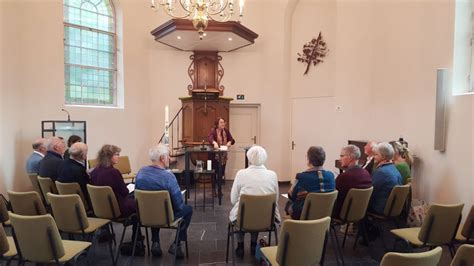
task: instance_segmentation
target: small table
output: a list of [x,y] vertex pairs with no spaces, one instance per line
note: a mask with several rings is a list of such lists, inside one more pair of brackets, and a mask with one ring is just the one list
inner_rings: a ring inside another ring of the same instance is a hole
[[[207,146],[203,148],[202,146],[197,146],[195,147],[187,147],[184,152],[185,152],[185,170],[184,170],[186,192],[185,202],[187,205],[187,200],[190,196],[189,192],[190,184],[190,160],[191,154],[196,153],[206,153],[214,155],[217,154],[219,155],[228,153],[226,151],[215,149],[211,149]],[[216,175],[216,182],[218,193],[219,205],[222,205],[222,195],[221,178],[222,180],[221,169],[222,165],[220,162],[217,164]],[[222,158],[222,155],[217,157]]]

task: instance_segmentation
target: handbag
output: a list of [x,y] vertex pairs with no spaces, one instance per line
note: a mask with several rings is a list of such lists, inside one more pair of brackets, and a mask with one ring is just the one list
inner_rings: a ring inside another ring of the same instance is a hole
[[407,220],[407,225],[410,227],[421,227],[422,224],[427,214],[428,210],[428,205],[425,201],[417,199],[413,199],[411,205]]
[[261,248],[264,247],[269,246],[268,241],[267,243],[266,239],[260,239],[257,244],[256,247],[255,257],[258,264],[258,265],[265,266],[270,266],[270,264],[265,258],[265,257],[261,251]]

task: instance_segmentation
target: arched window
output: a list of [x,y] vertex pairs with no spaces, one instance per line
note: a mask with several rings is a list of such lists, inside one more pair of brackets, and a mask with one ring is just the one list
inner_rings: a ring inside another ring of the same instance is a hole
[[115,14],[111,0],[64,0],[64,43],[65,77],[65,104],[93,105],[104,106],[116,106],[117,102],[117,60]]

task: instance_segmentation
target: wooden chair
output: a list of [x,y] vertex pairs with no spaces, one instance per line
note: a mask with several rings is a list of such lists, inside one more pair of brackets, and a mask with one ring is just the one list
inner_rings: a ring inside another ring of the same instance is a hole
[[[320,219],[326,217],[331,217],[336,199],[337,199],[338,192],[336,189],[335,191],[326,193],[310,193],[306,196],[302,212],[299,220],[315,220]],[[331,240],[337,262],[338,262],[339,258],[343,261],[342,256],[339,252],[332,234],[331,235]],[[323,252],[322,262],[324,262],[325,255]]]
[[[133,215],[126,217],[121,217],[121,212],[116,198],[111,187],[109,186],[96,186],[88,184],[87,183],[87,187],[91,202],[94,215],[98,218],[107,219],[113,222],[123,224],[123,229],[119,244],[119,247],[123,242],[125,234],[126,227],[130,225],[130,220]],[[115,244],[115,234],[112,226],[111,225],[112,234],[112,238]],[[119,254],[119,248],[117,250],[114,261],[117,262]]]
[[383,214],[379,214],[368,212],[367,215],[372,218],[380,234],[384,248],[386,249],[386,247],[383,235],[383,229],[381,225],[384,222],[394,222],[395,226],[399,229],[399,220],[406,203],[410,190],[410,185],[398,185],[393,188],[385,205]]
[[364,218],[365,218],[369,202],[373,191],[373,187],[364,189],[358,189],[354,188],[350,189],[345,198],[338,218],[334,218],[331,224],[331,229],[335,238],[337,243],[336,243],[341,255],[342,255],[342,251],[340,248],[337,236],[336,227],[342,225],[346,225],[346,229],[344,235],[342,246],[343,249],[347,235],[348,229],[348,223],[358,223],[359,227],[354,244],[353,249],[355,249],[358,239],[362,231],[365,235],[365,238],[368,240],[366,227]]
[[34,216],[26,216],[15,214],[10,215],[12,226],[15,232],[15,236],[22,259],[36,263],[52,263],[59,265],[66,263],[72,260],[77,261],[78,257],[84,254],[90,246],[91,242],[78,241],[62,240],[53,218],[50,214]]
[[402,265],[413,266],[434,266],[438,264],[440,260],[442,253],[442,247],[437,247],[433,249],[425,252],[419,253],[402,253],[390,252],[385,254],[381,262],[380,266],[398,266]]
[[459,227],[455,238],[457,242],[464,243],[472,243],[474,239],[474,206],[472,206],[464,224],[461,224]]
[[275,222],[276,202],[276,196],[275,192],[270,194],[258,195],[248,195],[244,194],[240,196],[237,221],[230,221],[228,227],[227,239],[226,262],[228,262],[229,244],[229,240],[232,244],[232,261],[235,265],[234,246],[234,235],[237,234],[251,232],[269,232],[269,243],[271,243],[271,233],[274,232],[277,244],[278,243],[277,230]]
[[292,265],[305,266],[322,264],[322,259],[327,240],[327,236],[330,224],[330,217],[326,217],[321,219],[306,221],[284,220],[280,235],[281,242],[276,246],[264,247],[260,249],[266,261],[273,265],[291,266]]
[[[101,228],[107,228],[111,236],[110,225],[111,227],[111,221],[107,219],[95,218],[87,217],[81,198],[77,194],[63,195],[59,195],[48,193],[47,195],[48,199],[51,204],[51,209],[57,226],[60,231],[69,234],[70,240],[72,235],[82,235],[83,239],[93,242],[96,238],[97,234],[94,234]],[[115,265],[112,247],[112,237],[109,240],[109,249],[113,264]]]
[[66,195],[75,194],[79,195],[84,206],[86,210],[87,211],[91,210],[90,209],[89,203],[87,198],[84,194],[79,184],[80,183],[62,183],[58,181],[55,181],[56,186],[59,194],[62,195]]
[[12,259],[16,256],[17,256],[17,250],[14,241],[13,237],[6,236],[4,229],[2,225],[0,225],[0,259],[5,260],[7,261],[7,265],[10,265]]
[[474,245],[464,244],[459,247],[450,265],[451,266],[463,266],[474,265]]
[[[135,197],[137,204],[137,209],[140,225],[137,230],[134,241],[134,247],[136,246],[138,231],[141,227],[145,227],[148,252],[150,255],[150,248],[148,236],[148,228],[154,228],[171,229],[176,231],[175,242],[175,248],[178,246],[179,234],[184,219],[180,218],[175,219],[172,205],[169,193],[168,191],[153,191],[135,190]],[[186,253],[186,257],[189,257],[188,246],[187,240],[185,240]],[[173,262],[174,266],[176,263],[176,249],[175,249]]]
[[447,245],[450,251],[452,257],[454,257],[454,239],[460,223],[462,210],[464,204],[457,204],[447,205],[435,204],[430,207],[427,215],[425,218],[421,227],[406,228],[400,229],[394,229],[390,231],[397,237],[396,241],[401,239],[405,241],[410,249],[413,247],[433,247],[443,245]]
[[42,201],[38,193],[34,191],[24,192],[19,192],[7,191],[10,201],[12,208],[12,212],[21,215],[43,215],[47,213]]
[[44,177],[38,176],[38,182],[40,186],[41,190],[47,206],[51,205],[50,204],[47,197],[47,193],[59,194],[55,184],[52,180],[52,179],[48,177]]

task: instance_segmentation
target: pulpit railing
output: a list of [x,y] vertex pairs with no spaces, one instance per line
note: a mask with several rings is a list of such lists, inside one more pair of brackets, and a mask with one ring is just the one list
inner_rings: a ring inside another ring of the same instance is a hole
[[168,126],[168,136],[166,139],[166,129],[163,133],[158,143],[170,144],[169,145],[171,153],[171,156],[176,156],[181,155],[178,151],[182,149],[182,144],[180,140],[180,138],[182,134],[182,113],[183,107],[181,107],[177,113],[175,115],[171,121]]

